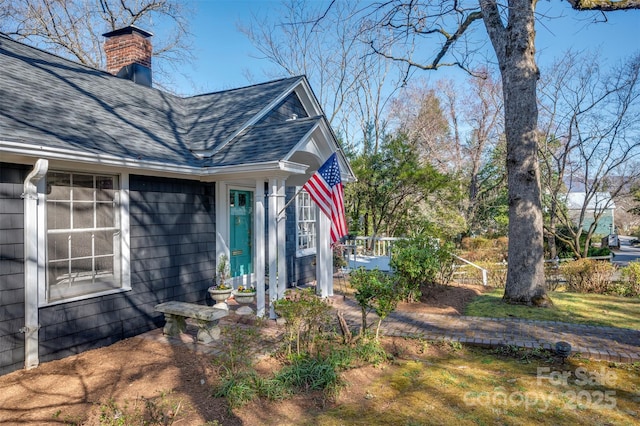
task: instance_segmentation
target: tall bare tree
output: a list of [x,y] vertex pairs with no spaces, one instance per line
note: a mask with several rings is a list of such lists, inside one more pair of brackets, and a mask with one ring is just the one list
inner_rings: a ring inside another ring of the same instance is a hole
[[155,28],[163,24],[163,32],[154,35],[154,72],[162,86],[170,85],[172,81],[170,69],[176,70],[181,63],[192,60],[189,34],[187,21],[191,12],[188,5],[176,0],[0,0],[0,31],[36,46],[96,68],[105,69],[105,59],[102,46],[103,41],[102,34],[125,26],[136,25],[152,32]]
[[[383,3],[377,3],[365,12],[365,20],[392,31],[394,35],[389,38],[396,50],[391,50],[388,43],[379,43],[371,37],[371,47],[379,54],[393,61],[406,64],[408,76],[412,69],[434,70],[444,66],[456,66],[472,72],[471,63],[473,51],[478,40],[469,36],[476,27],[474,22],[483,22],[498,63],[502,80],[507,151],[507,166],[509,201],[509,230],[508,269],[504,300],[510,303],[536,304],[543,303],[546,297],[543,262],[543,221],[538,160],[538,113],[536,101],[536,92],[539,73],[535,58],[535,46],[536,0],[514,0],[444,1],[438,2],[393,0]],[[586,1],[572,0],[571,4],[574,9],[607,11],[640,8],[640,1]],[[417,51],[417,39],[430,38],[433,51]]]
[[[590,242],[604,213],[613,206],[614,200],[628,194],[632,185],[640,176],[640,54],[635,55],[609,73],[604,73],[599,66],[598,57],[568,52],[553,67],[540,86],[541,122],[546,143],[541,144],[542,174],[546,205],[550,216],[547,229],[549,233],[569,246],[577,257],[587,257]],[[580,192],[584,197],[576,212],[568,211],[564,206],[567,200],[567,192]],[[564,226],[556,229],[556,222]]]
[[[249,22],[239,28],[265,57],[279,68],[276,74],[298,75],[305,74],[311,82],[332,126],[337,129],[342,137],[353,143],[354,139],[371,145],[371,152],[377,152],[385,132],[384,109],[401,82],[393,66],[376,55],[372,55],[367,44],[360,39],[363,24],[351,19],[360,7],[357,2],[332,2],[332,8],[314,1],[296,0],[283,0],[281,16],[265,18],[255,17]],[[376,37],[386,37],[380,31]]]
[[425,81],[415,83],[411,83],[401,90],[398,96],[391,101],[389,116],[390,120],[397,122],[398,131],[407,135],[409,141],[415,145],[416,151],[422,161],[430,163],[441,173],[454,173],[459,170],[460,152],[460,146],[451,138],[449,124],[441,101],[437,94],[436,89],[428,86]]

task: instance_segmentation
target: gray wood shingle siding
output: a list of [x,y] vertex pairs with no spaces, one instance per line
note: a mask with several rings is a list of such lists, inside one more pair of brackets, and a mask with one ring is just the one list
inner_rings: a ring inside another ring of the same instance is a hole
[[24,203],[21,197],[23,190],[23,182],[29,171],[26,166],[0,163],[0,375],[22,368],[24,361],[24,335],[18,331],[24,324],[24,236],[23,223]]
[[214,184],[193,182],[150,177],[132,176],[130,184],[131,212],[131,260],[132,288],[138,281],[152,287],[158,298],[157,303],[169,300],[175,300],[198,303],[208,302],[207,290],[215,273],[216,253],[215,197]]
[[[213,184],[131,175],[130,180],[131,264],[132,290],[125,292],[40,308],[40,362],[45,362],[113,343],[163,325],[163,316],[152,308],[157,304],[169,300],[176,300],[204,304],[211,304],[207,291],[215,270],[215,209]],[[0,375],[22,368],[24,363],[24,336],[17,330],[24,325],[24,285],[22,243],[22,182],[28,172],[26,168],[4,164],[2,168],[0,186],[1,210],[0,231],[6,244],[1,244],[0,294],[2,305],[0,312]],[[8,239],[7,232],[16,234]]]

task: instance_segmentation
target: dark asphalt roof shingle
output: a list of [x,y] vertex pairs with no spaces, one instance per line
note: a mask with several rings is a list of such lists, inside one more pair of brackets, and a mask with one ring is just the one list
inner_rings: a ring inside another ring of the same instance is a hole
[[[304,77],[295,77],[237,89],[184,98],[139,85],[28,46],[0,34],[0,138],[31,144],[129,158],[169,163],[175,165],[215,167],[221,165],[262,162],[281,159],[306,133],[304,123],[283,123],[270,129],[248,128],[228,145],[223,145],[251,119],[301,81]],[[192,151],[210,150],[214,152],[223,148],[211,159],[199,159]]]

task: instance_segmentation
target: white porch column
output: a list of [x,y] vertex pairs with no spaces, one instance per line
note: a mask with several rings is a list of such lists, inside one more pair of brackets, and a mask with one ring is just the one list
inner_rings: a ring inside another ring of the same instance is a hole
[[[278,267],[278,290],[277,295],[278,299],[284,298],[287,282],[286,241],[286,215],[284,211],[278,216],[277,231],[277,245]],[[286,188],[284,179],[278,179],[277,186],[277,212],[280,212],[284,209],[286,197],[285,190]]]
[[264,193],[264,181],[260,180],[256,180],[255,195],[254,228],[255,265],[256,288],[257,292],[256,297],[256,306],[257,304],[256,314],[259,318],[265,316],[265,216]]
[[318,228],[317,231],[316,266],[317,294],[323,297],[333,296],[333,259],[331,249],[330,231],[331,223],[329,218],[321,211],[317,207],[316,217],[318,218],[317,223]]
[[269,314],[271,319],[275,319],[276,317],[273,306],[273,302],[277,299],[277,215],[278,211],[277,198],[277,179],[269,179],[268,220],[267,224],[268,230],[268,257],[269,279],[269,304],[270,310]]

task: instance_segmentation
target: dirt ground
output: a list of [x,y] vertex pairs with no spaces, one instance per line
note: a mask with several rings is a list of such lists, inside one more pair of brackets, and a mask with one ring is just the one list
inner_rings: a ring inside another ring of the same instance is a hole
[[[294,424],[310,409],[321,407],[326,402],[318,395],[298,396],[285,402],[271,403],[259,401],[231,412],[224,399],[212,397],[212,387],[218,378],[217,370],[211,361],[213,355],[194,350],[187,335],[185,345],[176,340],[170,345],[157,329],[144,337],[134,337],[109,346],[59,360],[41,364],[37,369],[17,371],[0,377],[0,424],[32,425],[71,424],[98,425],[103,411],[112,414],[122,411],[129,413],[151,408],[173,416],[174,424],[185,425],[221,424],[225,425]],[[397,309],[442,314],[459,315],[473,298],[482,292],[482,287],[468,286],[454,286],[435,289],[423,297],[420,303],[400,305]],[[367,367],[348,371],[346,379],[350,388],[361,389],[372,379],[375,371]],[[258,370],[273,371],[278,361],[265,356],[258,364]],[[271,336],[278,332],[278,326],[271,322],[264,329]],[[384,344],[393,346],[401,343],[395,339],[387,339]],[[340,398],[348,401],[351,392],[342,392]],[[232,314],[229,321],[235,321]]]

